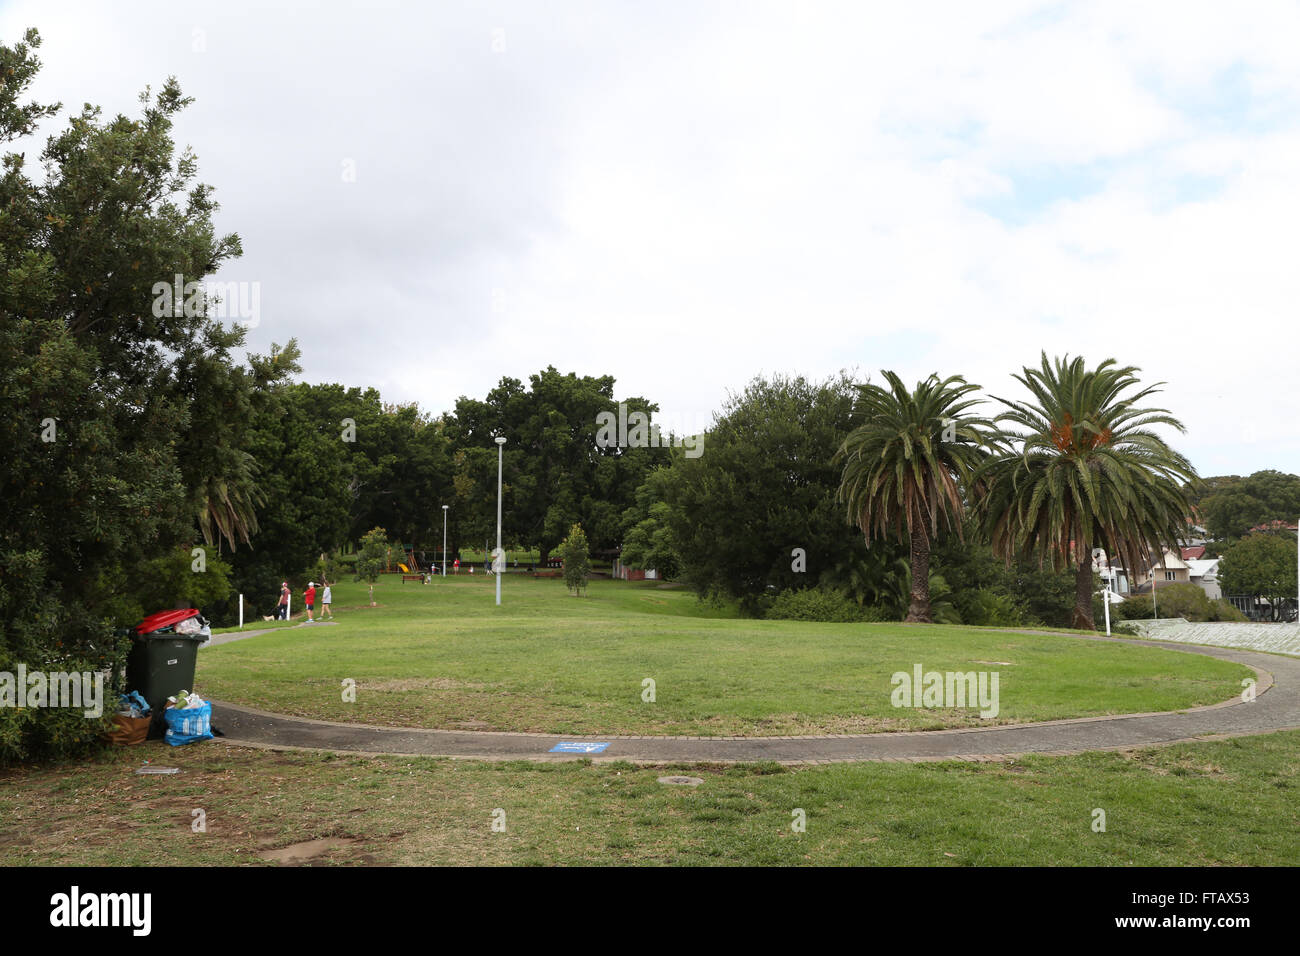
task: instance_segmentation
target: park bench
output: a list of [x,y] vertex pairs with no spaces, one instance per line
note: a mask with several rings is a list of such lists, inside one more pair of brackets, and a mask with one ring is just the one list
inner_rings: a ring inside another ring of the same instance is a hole
[[411,580],[423,583],[426,576],[422,573],[414,573],[404,563],[398,563],[397,567],[402,571],[401,583],[406,583],[406,581]]

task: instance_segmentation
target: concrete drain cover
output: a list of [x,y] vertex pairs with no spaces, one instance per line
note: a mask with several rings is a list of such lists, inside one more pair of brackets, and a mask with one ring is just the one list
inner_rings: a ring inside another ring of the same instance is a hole
[[701,778],[686,776],[666,776],[658,778],[658,782],[662,784],[680,786],[688,786],[692,787],[700,785],[705,781]]

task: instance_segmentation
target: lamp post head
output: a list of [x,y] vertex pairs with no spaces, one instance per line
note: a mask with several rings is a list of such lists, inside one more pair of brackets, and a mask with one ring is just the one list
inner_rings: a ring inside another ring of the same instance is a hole
[[495,438],[495,443],[499,445],[504,445],[507,440],[504,436],[499,436]]
[[448,510],[449,506],[444,504],[444,505],[441,506],[444,511]]

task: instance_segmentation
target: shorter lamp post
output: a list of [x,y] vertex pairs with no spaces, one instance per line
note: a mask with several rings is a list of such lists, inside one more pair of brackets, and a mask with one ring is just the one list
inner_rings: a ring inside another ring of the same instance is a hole
[[446,573],[447,529],[447,521],[448,505],[445,504],[441,506],[444,513],[444,530],[442,556],[441,565],[441,574],[445,579]]

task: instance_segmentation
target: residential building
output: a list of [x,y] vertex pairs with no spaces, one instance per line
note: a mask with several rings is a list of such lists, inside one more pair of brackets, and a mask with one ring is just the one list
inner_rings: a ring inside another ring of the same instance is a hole
[[1217,600],[1223,597],[1218,578],[1218,573],[1220,562],[1219,558],[1211,559],[1195,559],[1187,561],[1189,580],[1201,588],[1210,600]]

